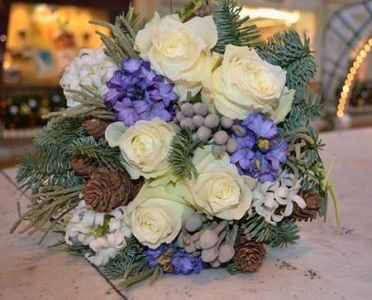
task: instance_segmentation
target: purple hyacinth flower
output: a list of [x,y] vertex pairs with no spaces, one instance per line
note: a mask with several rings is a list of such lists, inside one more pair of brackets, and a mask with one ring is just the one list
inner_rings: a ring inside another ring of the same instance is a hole
[[280,168],[280,164],[282,164],[286,162],[286,157],[288,146],[287,142],[285,140],[281,140],[280,142],[275,144],[266,155],[267,159],[271,161],[273,168],[277,169],[278,171]]
[[175,115],[175,104],[178,100],[178,97],[173,90],[175,85],[170,83],[162,76],[156,73],[151,67],[150,63],[141,59],[135,58],[130,58],[123,61],[121,69],[115,72],[112,78],[107,82],[108,92],[105,98],[105,105],[111,108],[114,112],[117,120],[123,122],[126,126],[130,126],[139,120],[150,120],[157,117],[165,121],[172,121]]
[[164,244],[155,249],[148,249],[145,251],[146,257],[147,262],[150,267],[154,267],[158,265],[158,259],[170,248],[166,245]]
[[260,182],[273,181],[279,176],[282,164],[286,162],[287,150],[288,146],[286,141],[280,138],[278,129],[275,123],[270,119],[266,119],[262,113],[257,113],[249,116],[238,124],[246,129],[246,135],[242,137],[233,136],[238,145],[238,149],[231,155],[230,162],[236,165],[240,174],[250,176],[259,180]]
[[277,135],[278,133],[278,129],[273,120],[269,119],[265,119],[263,114],[261,113],[257,113],[259,114],[253,114],[249,115],[246,119],[242,121],[243,126],[250,130],[254,132],[257,137],[257,138],[261,138],[270,139]]
[[187,275],[193,273],[200,273],[200,272],[203,268],[203,263],[201,257],[196,257],[191,254],[187,253],[183,251],[177,251],[179,252],[175,252],[172,256],[171,264],[173,268],[173,273],[178,274],[183,274]]

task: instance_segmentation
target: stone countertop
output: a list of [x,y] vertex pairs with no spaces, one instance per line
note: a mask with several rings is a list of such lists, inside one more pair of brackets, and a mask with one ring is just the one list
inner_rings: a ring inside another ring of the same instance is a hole
[[[205,270],[200,275],[184,276],[175,276],[169,275],[151,285],[145,282],[123,293],[127,299],[177,300],[186,299],[211,300],[229,299],[240,300],[254,298],[262,300],[269,299],[371,299],[372,291],[372,222],[371,193],[367,187],[372,184],[372,129],[341,131],[323,134],[322,139],[328,145],[322,155],[327,167],[335,153],[336,163],[331,179],[338,196],[342,225],[338,228],[335,224],[332,205],[329,206],[328,221],[325,225],[319,218],[310,224],[300,222],[301,238],[297,244],[287,249],[268,249],[268,254],[259,272],[252,274],[242,274],[231,276],[223,270]],[[123,298],[84,259],[36,245],[37,237],[26,235],[11,235],[7,232],[17,216],[15,202],[17,198],[16,187],[13,181],[15,169],[0,170],[0,189],[1,193],[0,210],[0,299],[119,299]]]

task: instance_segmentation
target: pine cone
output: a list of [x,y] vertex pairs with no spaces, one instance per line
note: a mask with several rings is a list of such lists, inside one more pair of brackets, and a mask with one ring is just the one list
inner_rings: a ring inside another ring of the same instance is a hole
[[132,188],[131,195],[131,199],[134,199],[137,195],[142,187],[144,183],[144,180],[141,176],[141,178],[134,180],[132,180],[133,187]]
[[70,168],[78,174],[85,178],[89,178],[95,171],[96,169],[96,165],[83,156],[77,156],[70,160]]
[[294,220],[299,221],[311,221],[316,218],[320,207],[320,201],[321,199],[320,194],[311,190],[306,190],[304,191],[300,191],[299,195],[303,198],[306,203],[306,208],[302,209],[295,203],[294,202],[293,212],[291,216]]
[[127,204],[130,201],[135,197],[139,190],[137,182],[136,186],[131,179],[128,173],[123,173],[111,168],[99,168],[91,176],[83,190],[83,194],[86,204],[91,206],[95,210],[99,212],[109,212],[117,207]]
[[263,244],[258,243],[253,240],[250,240],[245,237],[239,237],[235,245],[234,263],[237,269],[243,272],[254,272],[258,270],[262,264],[263,259],[266,254],[266,251]]
[[102,139],[105,135],[105,131],[110,122],[97,118],[90,118],[83,121],[82,126],[87,133],[92,136],[97,140]]

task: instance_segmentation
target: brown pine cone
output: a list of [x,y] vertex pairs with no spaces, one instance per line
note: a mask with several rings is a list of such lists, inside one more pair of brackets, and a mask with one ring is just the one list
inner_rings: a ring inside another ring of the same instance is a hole
[[263,244],[258,243],[253,240],[250,240],[245,237],[239,237],[235,245],[235,252],[233,260],[236,268],[242,272],[254,272],[258,270],[262,264],[264,256],[266,255],[266,251]]
[[320,207],[320,201],[321,199],[320,194],[311,190],[303,190],[305,191],[300,191],[299,195],[303,198],[306,203],[306,207],[302,210],[295,202],[294,204],[293,211],[291,217],[292,218],[297,221],[311,221],[316,218]]
[[82,126],[87,133],[92,136],[97,140],[102,139],[105,135],[105,131],[110,122],[97,118],[90,118],[83,121]]
[[117,170],[110,168],[98,168],[91,176],[83,190],[84,201],[95,210],[99,212],[109,212],[117,207],[127,204],[130,201],[135,197],[139,188],[135,187],[128,173],[120,172]]
[[137,195],[142,187],[144,183],[144,180],[141,176],[141,178],[134,180],[132,180],[133,187],[131,193],[131,199],[133,200]]
[[97,167],[95,163],[92,162],[88,159],[82,156],[77,156],[70,160],[70,168],[78,174],[85,178],[89,178],[95,171]]

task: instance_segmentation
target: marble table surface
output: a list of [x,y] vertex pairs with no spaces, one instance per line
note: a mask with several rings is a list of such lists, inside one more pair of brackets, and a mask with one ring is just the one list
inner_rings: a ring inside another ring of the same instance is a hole
[[[327,166],[336,154],[336,165],[331,176],[338,197],[341,216],[341,227],[336,227],[333,211],[330,206],[328,221],[325,225],[320,219],[310,223],[301,224],[301,238],[297,245],[286,249],[268,249],[268,254],[260,271],[254,274],[242,274],[231,276],[222,270],[204,270],[200,276],[166,276],[151,286],[147,281],[129,290],[119,293],[83,258],[74,256],[36,244],[38,236],[23,234],[9,234],[9,228],[17,218],[16,201],[19,197],[14,181],[15,169],[0,169],[0,299],[127,299],[140,300],[144,299],[165,300],[196,299],[200,300],[287,299],[372,299],[372,197],[368,188],[372,185],[372,128],[356,130],[326,133],[321,136],[327,146],[322,155]],[[23,205],[27,204],[27,199],[19,199]]]

